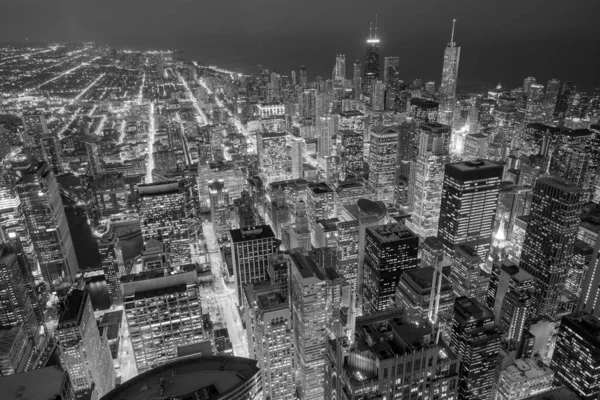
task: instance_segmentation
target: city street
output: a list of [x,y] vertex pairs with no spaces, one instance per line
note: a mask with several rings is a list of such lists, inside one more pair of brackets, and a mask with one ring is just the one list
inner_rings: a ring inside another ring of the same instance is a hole
[[203,229],[211,264],[211,268],[214,278],[214,286],[212,295],[216,299],[221,311],[221,317],[228,330],[229,335],[233,346],[234,355],[244,357],[248,357],[248,345],[245,331],[243,330],[241,319],[237,310],[237,302],[235,289],[228,287],[225,283],[222,272],[223,262],[211,222],[203,221]]

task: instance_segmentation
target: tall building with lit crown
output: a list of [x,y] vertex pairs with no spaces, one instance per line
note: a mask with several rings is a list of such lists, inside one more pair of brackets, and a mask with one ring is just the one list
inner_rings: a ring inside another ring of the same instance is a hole
[[292,321],[287,292],[277,285],[269,283],[243,285],[248,308],[245,314],[249,348],[249,357],[257,360],[262,373],[263,391],[265,397],[274,400],[294,400],[295,391],[293,357],[293,340]]
[[148,370],[161,365],[177,357],[177,351],[178,347],[195,343],[205,339],[201,306],[195,265],[185,265],[180,272],[168,275],[161,269],[149,270],[136,274],[126,275],[121,278],[122,291],[126,318],[130,334],[137,369],[140,374]]
[[437,236],[440,213],[440,208],[442,197],[445,165],[450,161],[449,151],[450,141],[450,127],[436,123],[421,123],[417,130],[417,144],[416,157],[411,161],[410,174],[409,201],[414,205],[411,219],[405,224],[422,238]]
[[379,79],[380,70],[379,57],[379,47],[380,41],[377,35],[377,25],[374,34],[371,26],[369,37],[367,40],[367,46],[365,63],[364,74],[364,83],[363,81],[364,92],[370,94],[371,90],[372,84]]
[[379,125],[372,128],[369,133],[370,139],[370,147],[367,161],[369,168],[369,183],[377,195],[377,200],[391,200],[394,194],[393,190],[396,168],[396,160],[397,156],[399,128]]
[[177,266],[191,263],[191,244],[197,239],[194,234],[194,228],[198,222],[196,218],[197,214],[193,207],[194,203],[192,197],[193,193],[189,184],[184,180],[167,181],[138,185],[138,192],[140,199],[140,221],[144,243],[153,238],[160,240],[166,245],[171,255],[173,265]]
[[563,317],[561,322],[550,367],[555,371],[555,386],[564,385],[578,395],[580,399],[590,400],[597,399],[600,393],[600,320],[586,312],[577,312]]
[[58,184],[54,175],[48,168],[47,163],[43,162],[37,164],[33,164],[23,172],[20,179],[16,184],[16,189],[20,200],[27,225],[44,279],[51,288],[55,288],[66,282],[70,283],[74,281],[79,267],[62,201]]
[[459,372],[458,400],[472,400],[487,399],[491,394],[498,354],[500,346],[500,335],[494,322],[494,317],[493,313],[474,299],[458,296],[455,300],[454,311],[455,315],[452,322],[451,349],[460,357],[461,361]]
[[528,224],[520,260],[520,267],[535,277],[535,292],[532,304],[532,317],[543,316],[554,317],[557,311],[559,301],[567,275],[567,271],[579,227],[584,197],[584,190],[568,182],[554,178],[541,178],[536,181]]
[[79,395],[88,392],[92,393],[92,399],[99,399],[115,387],[115,376],[112,358],[108,342],[101,337],[95,319],[90,297],[86,291],[78,290],[72,290],[65,299],[64,310],[60,316],[55,333],[60,351],[60,359],[61,365],[68,373],[74,389]]
[[446,255],[451,256],[454,250],[454,246],[469,242],[484,241],[477,249],[478,254],[483,260],[487,255],[490,244],[504,167],[488,160],[477,160],[450,164],[446,165],[443,184],[438,235],[443,244]]
[[440,113],[440,122],[448,125],[452,125],[455,105],[456,107],[456,92],[460,54],[460,49],[454,40],[454,28],[456,20],[453,20],[452,34],[451,39],[448,43],[444,52],[444,58],[441,82],[439,90],[440,103],[439,107]]
[[362,301],[363,315],[369,315],[388,310],[394,307],[395,291],[403,271],[418,267],[418,252],[419,238],[402,224],[396,223],[385,225],[366,227],[365,240],[364,271]]
[[262,282],[268,279],[268,268],[270,257],[278,252],[279,243],[272,229],[269,225],[256,226],[239,229],[230,230],[230,236],[232,251],[232,259],[235,278],[235,283],[239,304],[243,304],[243,287],[245,284]]

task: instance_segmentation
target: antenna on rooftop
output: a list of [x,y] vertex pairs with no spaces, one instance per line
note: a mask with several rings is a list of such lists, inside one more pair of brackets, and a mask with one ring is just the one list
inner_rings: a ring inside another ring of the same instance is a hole
[[372,39],[372,22],[370,22],[369,35],[369,39]]
[[449,42],[453,43],[454,41],[454,37],[455,27],[456,19],[453,19],[452,32],[451,37],[451,41]]
[[375,30],[375,38],[379,37],[378,36],[378,15],[376,15]]

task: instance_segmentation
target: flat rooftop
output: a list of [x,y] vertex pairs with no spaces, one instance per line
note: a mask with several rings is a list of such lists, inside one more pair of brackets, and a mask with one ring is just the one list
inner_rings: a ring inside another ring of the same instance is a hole
[[[230,356],[191,356],[174,360],[135,377],[125,382],[104,396],[101,400],[164,400],[172,398],[197,398],[209,400],[219,399],[234,391],[249,380],[254,378],[260,371],[255,360]],[[161,382],[163,387],[161,393]]]
[[0,385],[2,394],[2,398],[10,399],[31,400],[45,400],[54,398],[60,396],[64,381],[67,377],[67,373],[62,371],[56,367],[47,367],[22,373],[0,377]]
[[230,230],[231,239],[233,243],[262,239],[271,238],[275,238],[274,233],[270,225],[259,225],[257,226]]
[[369,227],[365,230],[376,238],[379,242],[384,243],[399,241],[411,238],[416,238],[418,237],[403,224],[399,223],[390,224],[373,226]]

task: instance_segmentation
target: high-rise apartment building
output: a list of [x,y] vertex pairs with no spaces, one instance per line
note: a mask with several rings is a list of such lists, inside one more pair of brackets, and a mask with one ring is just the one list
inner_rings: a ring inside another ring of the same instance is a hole
[[372,226],[366,228],[365,238],[363,291],[362,296],[362,307],[364,315],[369,315],[388,310],[394,307],[396,287],[403,272],[418,266],[418,252],[419,238],[401,223],[395,223],[386,225]]
[[126,275],[121,278],[125,312],[133,349],[137,369],[140,374],[150,369],[161,365],[177,357],[177,351],[178,347],[195,343],[205,339],[201,306],[197,283],[197,273],[194,265],[185,265],[180,272],[169,275],[160,269],[149,270],[136,274]]
[[369,167],[369,183],[377,195],[377,200],[391,200],[394,195],[394,183],[395,177],[399,128],[379,125],[372,128],[369,133],[370,141],[370,145],[367,162]]
[[340,54],[336,55],[336,62],[334,68],[333,78],[335,81],[342,82],[346,79],[346,56],[343,54]]
[[75,289],[70,292],[64,301],[64,308],[60,316],[55,333],[60,351],[60,359],[61,365],[68,373],[75,392],[79,394],[92,393],[91,399],[99,399],[115,387],[115,376],[113,363],[108,341],[100,335],[95,319],[89,294],[85,291]]
[[491,393],[500,345],[500,335],[494,322],[494,314],[476,300],[465,297],[457,297],[454,303],[454,318],[452,322],[451,345],[452,350],[460,357],[461,361],[459,372],[459,378],[458,399],[471,400],[488,399]]
[[371,92],[371,107],[373,111],[383,111],[385,108],[385,101],[386,95],[385,84],[381,80],[377,80],[373,82]]
[[584,190],[572,184],[556,178],[541,178],[536,181],[528,224],[520,260],[520,267],[535,277],[535,292],[532,304],[532,317],[543,316],[554,317],[556,313],[566,277],[570,258],[572,254],[580,222],[584,197]]
[[251,283],[258,283],[267,280],[268,274],[268,268],[270,257],[278,252],[279,243],[272,229],[269,225],[256,226],[239,229],[230,230],[230,236],[232,251],[232,260],[234,272],[238,304],[243,304],[243,285]]
[[409,202],[414,205],[411,220],[406,222],[410,229],[422,238],[437,236],[440,213],[440,208],[443,190],[444,170],[445,166],[450,160],[449,152],[450,140],[450,127],[436,123],[421,123],[417,129],[417,147],[415,156],[411,162],[410,173]]
[[456,92],[460,54],[460,49],[454,40],[454,35],[455,19],[453,23],[451,39],[446,46],[444,53],[444,58],[441,82],[439,91],[440,99],[440,122],[448,125],[452,125],[454,112],[456,105]]
[[264,396],[274,400],[293,400],[295,393],[293,354],[293,341],[292,320],[287,291],[279,286],[267,282],[260,284],[251,284],[243,285],[248,309],[245,314],[249,349],[249,357],[258,360],[258,365],[261,370]]
[[389,56],[384,58],[383,84],[387,85],[390,84],[390,76],[393,76],[395,73],[395,71],[400,69],[400,58],[396,56]]
[[340,169],[340,180],[343,181],[349,179],[357,178],[362,176],[364,172],[364,133],[350,130],[341,130],[337,132],[338,142],[338,154],[340,157],[341,162]]
[[79,268],[57,181],[54,175],[49,169],[47,163],[41,162],[32,165],[22,172],[21,177],[16,184],[16,190],[19,196],[26,222],[44,279],[51,289],[73,282]]
[[562,317],[551,364],[551,368],[555,371],[555,386],[564,385],[578,395],[580,399],[590,400],[597,399],[600,393],[600,320],[586,312],[579,312]]
[[483,241],[477,248],[477,253],[484,261],[489,250],[503,172],[503,166],[487,160],[477,160],[450,164],[446,165],[443,184],[438,235],[443,244],[446,255],[451,256],[456,245],[472,242]]

